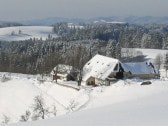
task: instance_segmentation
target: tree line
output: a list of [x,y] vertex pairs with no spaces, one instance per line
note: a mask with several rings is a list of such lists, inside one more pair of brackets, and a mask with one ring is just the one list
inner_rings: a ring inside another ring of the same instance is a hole
[[[123,59],[121,52],[121,48],[147,48],[164,49],[168,49],[168,25],[151,24],[141,25],[119,24],[104,23],[100,24],[95,23],[93,24],[82,24],[82,27],[69,27],[67,23],[58,23],[53,26],[53,32],[59,36],[56,38],[54,38],[50,35],[46,40],[37,39],[35,38],[23,41],[16,41],[10,42],[0,41],[0,72],[11,72],[31,74],[35,74],[40,73],[38,74],[50,73],[52,69],[58,64],[65,64],[73,66],[80,70],[86,62],[96,54],[100,54],[120,59]],[[131,57],[132,59],[136,58]]]

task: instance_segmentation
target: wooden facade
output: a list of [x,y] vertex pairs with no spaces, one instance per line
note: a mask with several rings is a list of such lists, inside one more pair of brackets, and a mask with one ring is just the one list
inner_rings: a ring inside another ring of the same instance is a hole
[[95,86],[96,85],[95,82],[95,78],[93,77],[91,77],[86,80],[86,84],[89,85]]

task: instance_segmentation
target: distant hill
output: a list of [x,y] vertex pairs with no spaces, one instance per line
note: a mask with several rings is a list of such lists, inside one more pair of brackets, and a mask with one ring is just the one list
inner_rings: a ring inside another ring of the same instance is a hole
[[119,17],[113,16],[111,17],[100,17],[87,19],[75,18],[66,18],[58,17],[54,17],[43,19],[34,20],[26,21],[22,21],[23,24],[28,25],[52,25],[59,22],[78,23],[93,23],[95,21],[99,21],[104,20],[109,22],[113,21],[130,23],[131,24],[147,24],[151,23],[164,24],[168,24],[168,17],[154,17],[150,16],[140,17],[135,16],[123,17]]
[[96,21],[99,21],[104,20],[108,22],[124,22],[132,24],[147,24],[151,23],[164,24],[168,24],[168,17],[156,17],[148,16],[140,17],[134,16],[124,17],[113,16],[109,17],[100,17],[84,19],[80,18],[72,18],[56,17],[52,17],[41,19],[30,20],[18,21],[17,23],[15,22],[10,21],[12,22],[10,22],[0,21],[0,25],[3,24],[7,24],[22,25],[20,24],[27,25],[52,25],[59,22],[77,23],[92,23]]

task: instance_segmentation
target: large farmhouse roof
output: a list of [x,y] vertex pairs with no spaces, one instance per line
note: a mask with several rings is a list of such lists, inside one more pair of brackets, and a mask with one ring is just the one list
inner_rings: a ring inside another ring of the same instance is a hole
[[154,70],[155,69],[151,67],[153,66],[146,64],[148,63],[142,62],[138,62],[140,63],[123,63],[124,67],[125,68],[131,72],[133,74],[155,74]]
[[86,81],[89,77],[93,77],[98,78],[103,80],[107,78],[111,73],[112,72],[113,72],[115,67],[118,62],[119,64],[119,60],[118,59],[110,58],[105,56],[99,55],[98,54],[94,56],[91,60],[86,63],[83,69],[83,80]]

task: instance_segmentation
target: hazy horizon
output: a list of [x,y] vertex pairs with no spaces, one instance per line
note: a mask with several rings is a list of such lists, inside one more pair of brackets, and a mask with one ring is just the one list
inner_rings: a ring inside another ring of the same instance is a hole
[[81,18],[85,19],[95,17],[105,17],[116,16],[121,17],[136,16],[140,17],[145,16],[149,16],[160,17],[167,16],[168,8],[167,9],[168,1],[166,0],[155,0],[157,1],[149,0],[143,0],[139,1],[135,0],[103,0],[105,1],[99,0],[85,0],[81,1],[77,0],[49,0],[45,1],[37,0],[29,0],[25,1],[21,0],[0,0],[1,4],[0,5],[0,13],[1,17],[0,20],[7,21],[13,21],[42,19],[52,17],[76,18]]

